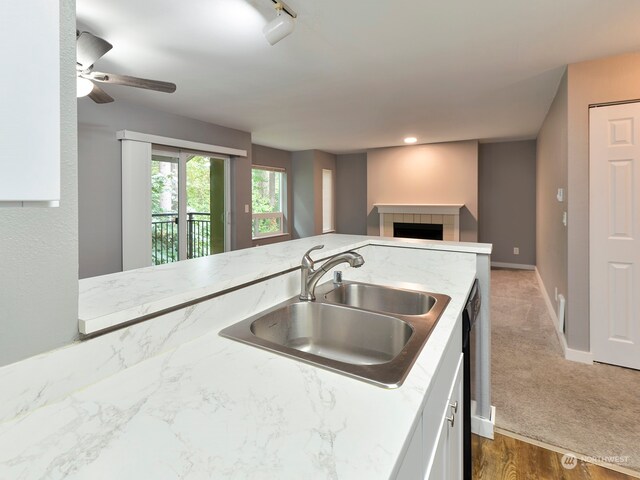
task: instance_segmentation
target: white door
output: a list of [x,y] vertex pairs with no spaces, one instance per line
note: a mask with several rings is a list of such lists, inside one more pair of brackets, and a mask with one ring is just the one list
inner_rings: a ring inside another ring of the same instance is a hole
[[640,369],[640,193],[640,102],[610,106],[590,108],[590,318],[591,350],[595,361]]

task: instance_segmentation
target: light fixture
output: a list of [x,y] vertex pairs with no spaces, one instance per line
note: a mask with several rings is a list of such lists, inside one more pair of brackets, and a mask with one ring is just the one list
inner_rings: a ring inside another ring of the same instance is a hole
[[287,6],[282,2],[275,2],[276,17],[264,26],[263,32],[268,42],[272,45],[274,45],[287,36],[292,33],[295,27],[295,22],[296,14]]
[[76,90],[77,88],[77,98],[84,97],[90,94],[93,89],[93,83],[89,80],[85,78],[78,76],[77,79]]
[[403,139],[406,144],[413,144],[417,142],[417,138],[415,137],[407,137]]

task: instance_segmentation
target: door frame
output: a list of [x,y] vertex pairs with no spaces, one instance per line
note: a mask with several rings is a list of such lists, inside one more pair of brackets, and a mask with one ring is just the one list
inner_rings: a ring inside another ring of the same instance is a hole
[[[186,163],[183,154],[197,154],[224,160],[224,218],[224,252],[231,250],[231,156],[246,156],[247,151],[173,139],[127,131],[119,131],[117,137],[121,140],[122,156],[122,271],[152,266],[151,245],[151,162],[153,153],[167,153],[179,159],[179,195],[181,199],[186,198],[186,185],[180,178],[186,178]],[[179,213],[184,209],[182,218],[186,218],[186,202],[179,201]],[[186,241],[180,241],[178,249],[186,249]],[[186,231],[186,222],[182,221],[179,225]],[[179,259],[183,254],[179,252]]]

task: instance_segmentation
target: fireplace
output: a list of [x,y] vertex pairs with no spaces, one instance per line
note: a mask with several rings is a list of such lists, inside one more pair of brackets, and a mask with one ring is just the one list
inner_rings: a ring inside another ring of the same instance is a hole
[[395,237],[434,240],[443,240],[443,224],[436,224],[428,223],[430,224],[414,223],[393,223],[393,236]]
[[[447,241],[459,241],[460,237],[459,221],[460,215],[460,209],[465,205],[461,204],[383,204],[377,203],[373,205],[378,209],[380,217],[380,236],[431,239],[437,239]],[[437,238],[428,235],[436,235],[426,231],[435,229],[439,233]]]

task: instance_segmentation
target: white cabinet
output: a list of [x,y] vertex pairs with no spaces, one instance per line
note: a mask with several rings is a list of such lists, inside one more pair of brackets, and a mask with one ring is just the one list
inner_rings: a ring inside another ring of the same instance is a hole
[[56,205],[60,198],[60,35],[59,2],[50,0],[6,1],[0,19],[0,42],[3,46],[3,63],[9,68],[4,68],[2,75],[3,99],[0,108],[0,206],[12,206],[33,205]]
[[462,363],[460,363],[442,415],[436,444],[431,461],[427,468],[424,478],[431,480],[457,480],[462,479],[463,466],[462,423],[463,419],[462,410]]
[[448,346],[444,353],[438,369],[433,379],[431,389],[421,415],[411,435],[405,455],[399,467],[395,480],[462,480],[463,470],[463,357],[461,351],[461,328],[455,328]]

